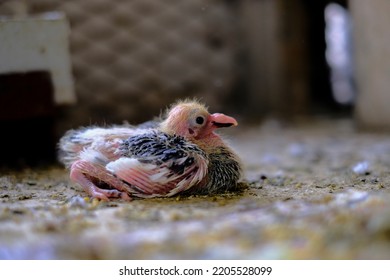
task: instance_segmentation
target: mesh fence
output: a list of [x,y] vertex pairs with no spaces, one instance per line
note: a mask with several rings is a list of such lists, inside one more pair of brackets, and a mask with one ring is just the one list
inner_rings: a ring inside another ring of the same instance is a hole
[[216,0],[166,0],[162,1],[150,0],[71,0],[67,1],[51,0],[35,0],[31,1],[0,1],[0,14],[11,14],[25,9],[30,15],[54,10],[65,12],[71,24],[70,47],[78,105],[72,112],[77,120],[94,122],[123,120],[140,121],[158,113],[161,106],[168,104],[175,99],[190,96],[200,96],[208,103],[217,107],[228,95],[237,78],[236,57],[239,47],[237,36],[237,21],[230,1]]

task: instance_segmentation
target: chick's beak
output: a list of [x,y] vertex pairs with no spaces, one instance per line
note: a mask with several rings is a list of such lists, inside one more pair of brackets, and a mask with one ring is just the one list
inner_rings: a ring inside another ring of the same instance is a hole
[[233,118],[220,113],[214,113],[216,114],[211,114],[209,117],[209,122],[214,126],[217,128],[229,127],[238,125],[237,121]]

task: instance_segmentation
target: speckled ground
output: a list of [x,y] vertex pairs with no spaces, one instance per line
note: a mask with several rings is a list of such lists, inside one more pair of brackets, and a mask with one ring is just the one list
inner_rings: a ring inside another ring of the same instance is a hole
[[131,202],[113,201],[107,203],[88,199],[80,189],[69,182],[67,171],[58,166],[42,169],[28,169],[21,171],[0,171],[0,259],[390,259],[390,134],[366,133],[356,131],[351,120],[314,120],[309,123],[287,125],[274,121],[268,121],[259,126],[249,128],[239,127],[228,138],[243,159],[246,172],[241,191],[215,196],[177,197],[165,199],[135,200]]

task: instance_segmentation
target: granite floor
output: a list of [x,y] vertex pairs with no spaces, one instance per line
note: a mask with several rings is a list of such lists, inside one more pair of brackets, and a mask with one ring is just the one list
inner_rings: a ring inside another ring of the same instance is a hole
[[285,124],[273,119],[252,127],[239,126],[226,137],[241,157],[245,166],[245,174],[239,191],[213,196],[176,197],[165,199],[137,199],[130,202],[115,200],[104,202],[88,198],[82,190],[68,181],[68,172],[60,165],[20,170],[0,169],[0,259],[390,259],[390,134],[358,131],[350,119],[315,119],[309,122]]

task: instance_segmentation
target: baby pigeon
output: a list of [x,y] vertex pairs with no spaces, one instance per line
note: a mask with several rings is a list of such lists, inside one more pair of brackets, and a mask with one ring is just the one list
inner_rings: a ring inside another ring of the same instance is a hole
[[68,131],[59,141],[59,157],[61,162],[70,169],[70,179],[74,182],[80,184],[89,195],[106,201],[112,198],[121,198],[128,201],[132,197],[148,198],[155,197],[169,197],[180,193],[211,194],[225,191],[236,187],[237,183],[241,176],[242,169],[240,159],[214,130],[218,128],[236,126],[237,122],[234,118],[218,113],[210,114],[204,105],[196,101],[186,101],[175,103],[170,107],[162,121],[139,126],[114,126],[106,128],[94,127],[89,127]]

